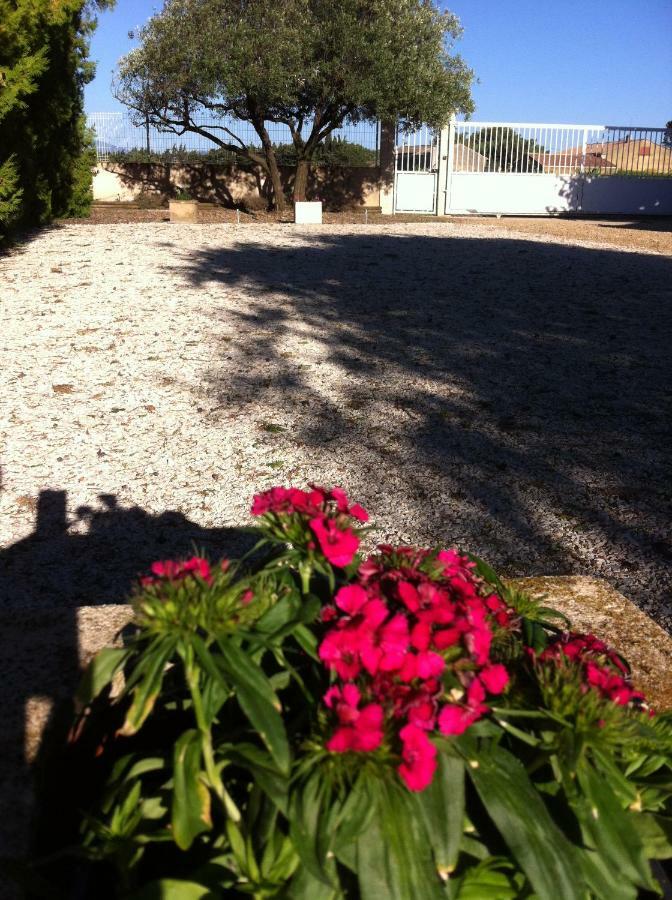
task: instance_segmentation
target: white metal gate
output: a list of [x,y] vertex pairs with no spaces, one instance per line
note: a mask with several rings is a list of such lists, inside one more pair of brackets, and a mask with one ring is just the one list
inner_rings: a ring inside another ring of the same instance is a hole
[[568,125],[454,121],[437,135],[427,131],[399,136],[395,157],[395,211],[455,214],[551,215],[560,213],[672,215],[672,132],[666,129],[592,125]]
[[426,126],[414,132],[398,132],[395,150],[394,212],[400,212],[437,213],[439,143],[437,134]]

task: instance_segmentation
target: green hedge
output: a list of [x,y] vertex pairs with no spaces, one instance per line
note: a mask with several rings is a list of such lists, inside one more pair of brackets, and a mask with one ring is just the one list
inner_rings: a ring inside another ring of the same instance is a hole
[[55,217],[87,214],[91,203],[91,165],[94,160],[90,136],[86,132],[83,115],[83,87],[93,77],[94,67],[87,59],[90,36],[96,24],[90,10],[110,7],[115,0],[59,0],[0,0],[0,186],[0,241],[19,228],[47,223]]

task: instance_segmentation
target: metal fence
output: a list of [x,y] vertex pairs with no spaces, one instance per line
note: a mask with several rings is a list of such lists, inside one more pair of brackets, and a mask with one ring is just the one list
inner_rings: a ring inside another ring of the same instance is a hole
[[667,129],[592,125],[563,125],[481,122],[456,122],[453,171],[467,173],[505,173],[570,175],[582,173],[594,176],[623,175],[651,177],[672,176],[672,131]]
[[[98,112],[87,115],[87,125],[93,131],[98,162],[121,161],[159,161],[169,163],[230,163],[238,158],[236,154],[222,148],[202,133],[186,132],[182,134],[156,128],[147,124],[136,124],[127,112]],[[380,132],[379,122],[347,123],[334,131],[320,149],[316,161],[338,166],[340,160],[345,165],[375,166],[379,164]],[[194,124],[211,132],[227,142],[260,149],[261,142],[252,125],[248,122],[228,117],[217,119],[204,114],[194,117]],[[286,125],[268,122],[266,127],[282,163],[284,154],[289,160],[292,152],[291,133]],[[304,137],[311,131],[309,123],[304,126]]]
[[438,167],[438,134],[426,125],[412,132],[400,130],[397,132],[395,146],[395,168],[397,172],[404,172],[408,173],[415,172],[421,173],[435,171]]

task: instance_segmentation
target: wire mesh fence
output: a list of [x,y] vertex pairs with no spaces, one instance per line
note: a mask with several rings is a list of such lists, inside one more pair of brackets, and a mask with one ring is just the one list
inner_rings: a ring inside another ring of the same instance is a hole
[[[229,164],[241,158],[235,153],[222,147],[207,135],[213,135],[228,143],[260,149],[261,142],[251,123],[229,117],[216,119],[211,116],[202,115],[194,117],[194,124],[203,131],[182,133],[156,128],[148,123],[138,124],[126,112],[98,112],[87,115],[87,125],[93,132],[98,163],[117,162],[144,162],[196,164]],[[319,147],[314,158],[315,165],[372,167],[379,165],[380,129],[378,122],[347,122],[340,128],[335,130]],[[268,122],[266,127],[274,146],[279,164],[292,164],[296,157],[289,128],[285,124]],[[308,135],[310,128],[310,122],[303,129],[304,137]]]

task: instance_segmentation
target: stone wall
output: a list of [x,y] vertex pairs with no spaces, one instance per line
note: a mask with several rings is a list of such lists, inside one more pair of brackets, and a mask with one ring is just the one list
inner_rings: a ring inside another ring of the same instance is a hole
[[[107,162],[96,167],[93,184],[94,200],[112,202],[165,202],[180,190],[188,191],[194,199],[204,202],[213,202],[228,207],[265,208],[268,191],[267,181],[261,170],[230,165],[119,163]],[[322,200],[326,209],[337,210],[355,207],[379,207],[381,203],[381,186],[385,192],[387,179],[383,178],[379,167],[316,167],[311,170],[307,192],[307,200]],[[286,191],[291,193],[294,171],[292,167],[281,167],[281,174]]]

